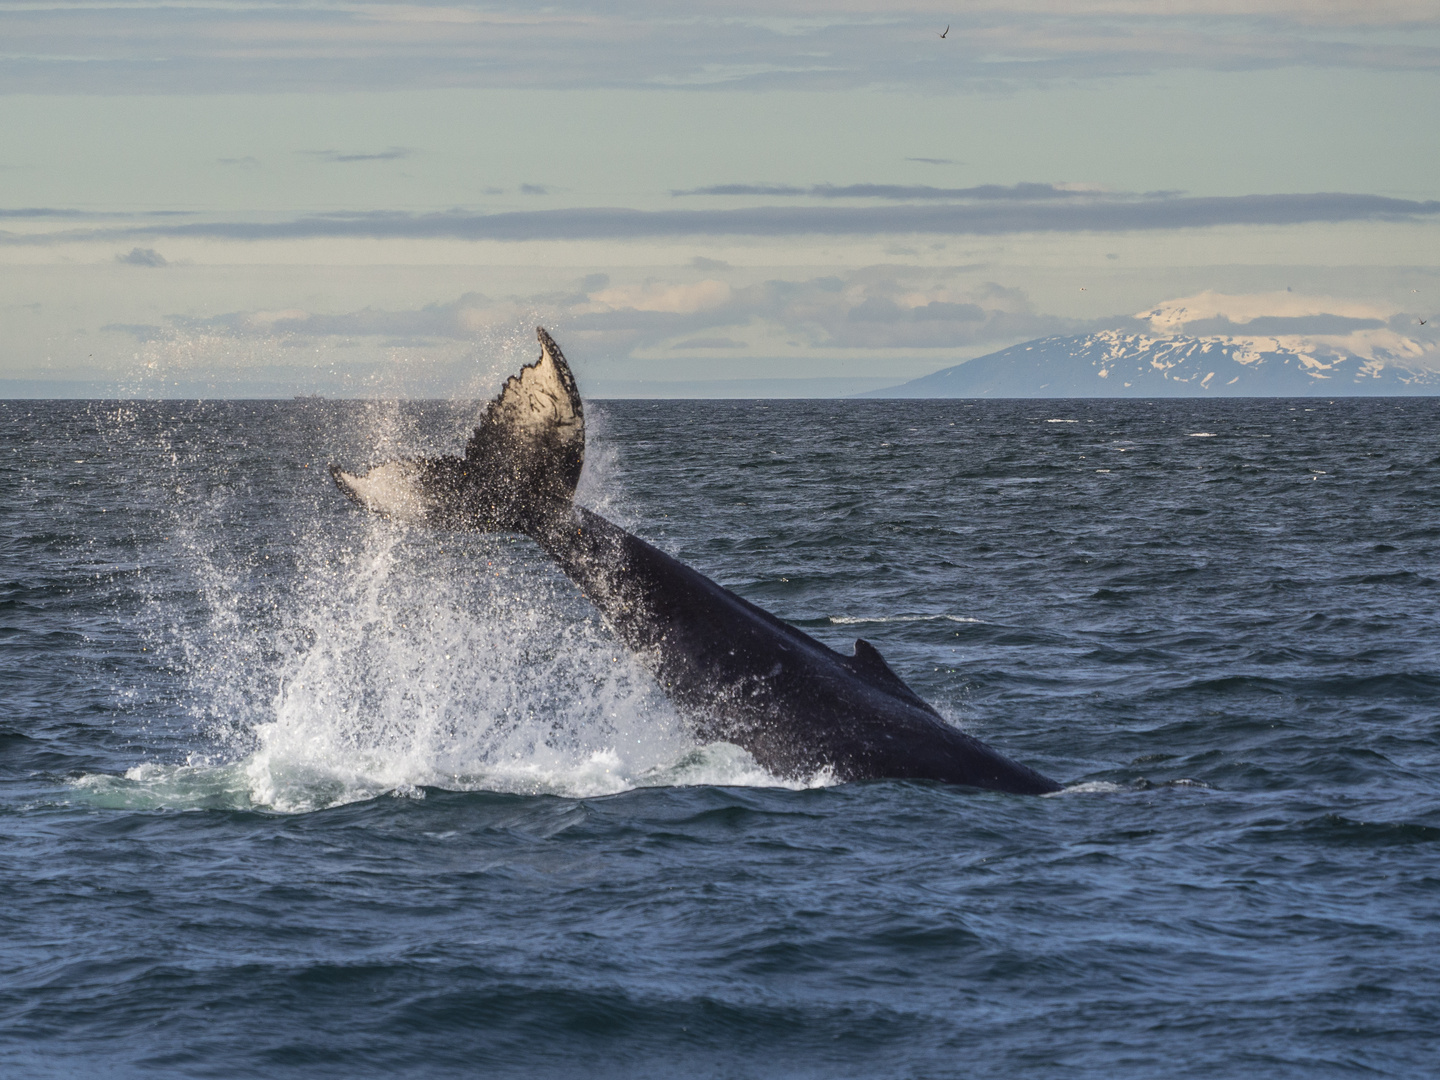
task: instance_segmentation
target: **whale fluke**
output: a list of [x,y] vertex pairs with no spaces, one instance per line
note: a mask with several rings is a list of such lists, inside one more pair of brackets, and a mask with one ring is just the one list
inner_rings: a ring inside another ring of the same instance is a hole
[[502,517],[513,512],[517,505],[532,513],[535,508],[553,509],[570,503],[583,467],[585,436],[583,406],[576,382],[558,346],[543,328],[536,329],[542,352],[538,360],[507,380],[500,394],[490,404],[468,442],[463,464],[470,484],[485,490],[485,499]]
[[569,507],[584,464],[584,412],[576,382],[558,346],[543,328],[537,328],[541,357],[507,380],[499,394],[490,403],[467,443],[465,456],[406,459],[378,465],[362,474],[352,474],[332,464],[332,478],[345,494],[368,510],[396,519],[448,528],[530,532]]

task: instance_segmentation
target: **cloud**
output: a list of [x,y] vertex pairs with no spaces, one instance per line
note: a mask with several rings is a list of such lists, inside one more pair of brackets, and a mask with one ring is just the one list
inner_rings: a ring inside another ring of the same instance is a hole
[[[392,147],[386,150],[377,152],[342,152],[334,150],[308,150],[299,152],[332,163],[347,163],[398,160],[413,156],[413,150],[401,147]],[[248,159],[239,159],[234,163],[238,164]]]
[[636,311],[686,314],[723,307],[731,298],[731,287],[723,281],[708,279],[701,282],[669,285],[648,283],[644,286],[606,289],[594,293],[590,299],[595,303],[614,309],[627,309]]
[[260,162],[254,156],[246,156],[234,158],[217,158],[216,163],[222,165],[249,169],[260,167]]
[[1287,348],[1376,358],[1435,356],[1440,334],[1392,306],[1367,301],[1281,292],[1232,295],[1209,292],[1163,302],[1137,315],[1081,320],[1039,310],[1026,292],[1007,283],[975,280],[975,266],[925,267],[880,264],[837,273],[751,280],[694,279],[694,270],[677,267],[672,276],[614,280],[605,274],[588,275],[565,290],[503,297],[474,292],[408,309],[365,308],[347,311],[313,311],[299,303],[200,318],[173,316],[160,325],[107,325],[104,330],[183,350],[187,342],[205,344],[212,355],[224,354],[227,340],[243,355],[278,355],[284,350],[375,357],[390,349],[413,349],[432,357],[471,355],[476,345],[526,340],[536,324],[546,325],[584,364],[674,359],[703,364],[779,356],[864,358],[874,364],[885,356],[938,356],[949,362],[1040,337],[1116,329],[1164,338],[1180,335],[1221,337],[1263,349],[1278,341]]
[[[501,297],[474,292],[409,309],[317,312],[295,305],[198,318],[172,317],[162,325],[109,324],[101,329],[139,341],[141,356],[209,380],[209,393],[271,373],[278,388],[328,376],[327,391],[430,396],[464,392],[487,397],[495,356],[533,349],[533,326],[544,325],[562,342],[587,387],[627,372],[685,371],[695,378],[732,376],[744,363],[770,370],[775,356],[814,365],[864,362],[872,372],[928,357],[935,368],[1041,337],[1109,331],[1185,340],[1204,330],[1207,340],[1225,339],[1238,357],[1283,349],[1325,363],[1344,354],[1377,365],[1440,369],[1440,332],[1393,307],[1368,301],[1287,293],[1199,294],[1167,301],[1137,315],[1078,321],[1039,311],[1024,291],[1003,283],[975,281],[973,268],[876,265],[841,273],[729,283],[727,292],[683,291],[694,271],[677,267],[676,280],[612,281],[596,274],[586,290]],[[1183,316],[1162,334],[1147,325],[1157,311]]]
[[[992,283],[977,287],[957,284],[953,271],[877,266],[840,274],[795,280],[775,279],[730,288],[724,301],[687,310],[643,310],[617,292],[593,296],[590,304],[561,315],[567,327],[613,355],[625,355],[638,349],[664,350],[699,347],[689,343],[697,340],[741,340],[731,335],[742,328],[753,352],[759,340],[799,341],[805,348],[823,351],[893,349],[920,350],[965,348],[986,341],[1015,341],[1050,333],[1070,332],[1080,323],[1036,313],[1024,293]],[[650,294],[666,294],[664,287],[651,283]]]
[[992,235],[1038,232],[1119,232],[1245,225],[1264,226],[1357,221],[1419,221],[1440,216],[1440,200],[1416,201],[1362,194],[1316,193],[1207,197],[1091,197],[881,206],[764,206],[738,209],[646,211],[622,208],[572,208],[480,214],[458,211],[418,214],[390,211],[315,214],[280,222],[208,221],[44,232],[0,233],[0,243],[39,244],[73,241],[111,241],[145,237],[196,237],[237,240],[330,238],[501,240],[618,239],[694,236],[879,235],[911,234]]
[[1385,322],[1398,311],[1392,306],[1329,296],[1318,296],[1288,291],[1280,292],[1230,294],[1207,291],[1191,296],[1164,301],[1148,311],[1137,314],[1135,318],[1149,324],[1155,333],[1197,333],[1194,327],[1210,324],[1248,327],[1257,320],[1280,320],[1292,322],[1320,319],[1372,322]]
[[0,208],[0,218],[24,219],[37,218],[61,218],[82,219],[86,217],[96,216],[83,211],[61,208],[39,207],[21,207],[17,208]]
[[822,279],[813,283],[820,293],[792,298],[782,318],[796,331],[809,330],[821,347],[856,349],[957,349],[988,342],[1017,340],[1074,330],[1080,322],[1037,313],[1024,292],[992,283],[977,287],[958,287],[940,278],[926,278],[923,272],[871,267],[840,281]]
[[681,197],[693,195],[779,197],[808,195],[814,188],[789,185],[740,184],[722,184],[687,190],[671,190],[670,194],[675,197]]
[[952,165],[959,163],[952,159],[943,158],[921,157],[907,157],[903,160],[919,163],[935,165]]
[[522,183],[519,189],[522,194],[545,196],[551,194],[552,190],[549,186],[541,184],[526,183]]
[[149,342],[194,336],[301,344],[321,338],[416,346],[448,341],[466,341],[540,322],[581,345],[591,359],[624,359],[641,350],[662,354],[765,349],[780,341],[800,342],[802,348],[821,351],[893,349],[924,350],[965,348],[983,342],[1011,342],[1050,333],[1070,332],[1082,324],[1036,312],[1023,292],[993,283],[959,284],[958,270],[876,266],[843,274],[733,285],[716,279],[613,284],[603,273],[585,279],[579,292],[493,298],[476,292],[409,310],[364,309],[338,313],[311,312],[299,307],[235,312],[204,318],[172,317],[166,326],[106,326]]
[[135,247],[128,253],[115,255],[117,262],[129,265],[145,267],[164,267],[169,263],[156,249]]
[[1166,301],[1134,316],[1135,321],[1160,337],[1180,336],[1217,338],[1251,347],[1251,351],[1279,348],[1314,356],[1347,355],[1378,362],[1403,361],[1440,366],[1440,335],[1418,325],[1418,318],[1389,304],[1329,296],[1305,295],[1288,291],[1230,295],[1211,291]]
[[[1426,32],[1437,24],[1433,0],[1289,0],[1285,2],[1110,0],[976,0],[962,6],[915,0],[895,6],[872,0],[793,0],[763,5],[718,2],[676,18],[674,7],[652,0],[605,6],[576,0],[538,7],[511,0],[472,6],[463,0],[434,4],[210,2],[198,0],[137,0],[133,3],[83,5],[34,3],[7,5],[0,15],[8,62],[0,67],[0,91],[78,93],[236,91],[281,92],[466,87],[796,89],[999,87],[1192,68],[1220,71],[1297,66],[1436,71],[1440,52]],[[953,24],[947,41],[934,40],[932,24],[944,20]]]
[[696,349],[718,349],[725,350],[746,348],[748,343],[725,337],[696,337],[674,343],[671,348],[679,350]]
[[[669,193],[677,197],[700,195],[715,196],[748,196],[771,197],[804,196],[823,199],[858,198],[900,201],[921,200],[965,201],[970,200],[1007,200],[1026,201],[1042,199],[1069,199],[1098,196],[1100,192],[1086,188],[1045,183],[1020,183],[1013,185],[984,185],[965,188],[940,188],[923,185],[866,184],[836,185],[823,184],[804,187],[781,185],[739,184],[722,184],[687,190],[674,190]],[[1164,197],[1178,193],[1152,193],[1152,197]]]
[[[414,344],[439,339],[467,339],[514,314],[510,307],[472,291],[452,301],[430,304],[416,310],[394,311],[372,308],[336,314],[310,312],[303,307],[235,312],[203,318],[173,316],[165,333],[177,332],[245,338],[387,338]],[[150,328],[111,327],[128,332],[145,331]]]
[[49,218],[79,220],[118,219],[164,219],[195,216],[193,212],[172,210],[132,212],[126,211],[97,211],[50,207],[20,207],[18,208],[0,208],[0,218],[25,219]]
[[[587,345],[592,354],[622,357],[641,349],[661,352],[709,348],[764,349],[763,341],[792,341],[817,351],[896,349],[921,350],[965,348],[986,341],[1009,341],[1074,330],[1080,323],[1036,313],[1024,293],[992,283],[976,287],[956,284],[954,271],[877,266],[841,274],[794,280],[780,278],[718,290],[712,282],[678,286],[655,282],[630,289],[611,289],[592,295],[587,303],[556,314],[560,325]],[[744,329],[746,344],[734,333]]]

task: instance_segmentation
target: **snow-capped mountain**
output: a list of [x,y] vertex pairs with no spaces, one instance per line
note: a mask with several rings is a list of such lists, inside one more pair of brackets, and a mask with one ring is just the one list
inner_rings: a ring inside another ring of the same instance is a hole
[[1237,297],[1208,293],[1166,303],[1126,320],[1130,328],[1037,339],[890,388],[866,393],[866,397],[1095,397],[1440,395],[1440,342],[1418,317],[1363,305],[1283,293]]

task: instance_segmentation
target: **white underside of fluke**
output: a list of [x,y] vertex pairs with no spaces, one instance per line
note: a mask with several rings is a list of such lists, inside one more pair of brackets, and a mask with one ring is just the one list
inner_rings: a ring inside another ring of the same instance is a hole
[[378,465],[361,476],[340,470],[334,472],[335,481],[353,498],[370,511],[398,520],[417,523],[424,522],[430,509],[430,502],[421,483],[422,469],[415,461],[400,460]]

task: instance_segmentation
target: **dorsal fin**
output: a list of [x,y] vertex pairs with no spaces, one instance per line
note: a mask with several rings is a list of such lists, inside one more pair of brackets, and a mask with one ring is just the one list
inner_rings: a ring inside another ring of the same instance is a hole
[[881,654],[872,644],[863,639],[856,639],[854,646],[854,653],[851,659],[852,666],[858,673],[866,675],[879,682],[891,684],[908,689],[890,667]]
[[896,675],[878,650],[865,639],[856,639],[853,657],[845,658],[855,672],[889,693],[938,716],[937,712]]

